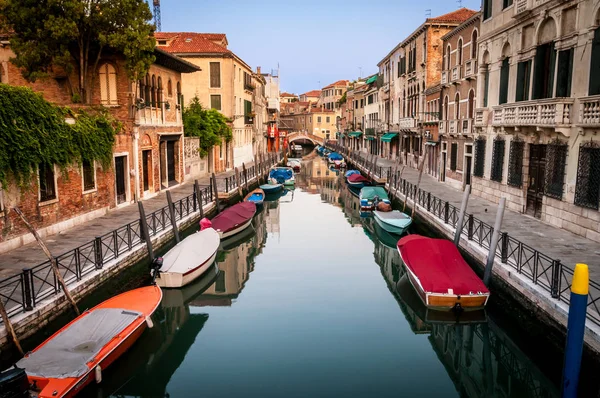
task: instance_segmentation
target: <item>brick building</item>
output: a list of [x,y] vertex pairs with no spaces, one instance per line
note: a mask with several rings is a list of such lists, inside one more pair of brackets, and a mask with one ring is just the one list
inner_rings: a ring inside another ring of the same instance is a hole
[[[155,50],[156,60],[143,81],[135,82],[128,78],[123,57],[118,55],[107,55],[102,58],[95,73],[91,97],[91,106],[104,106],[124,127],[115,138],[112,168],[105,170],[98,164],[71,165],[63,174],[54,165],[40,164],[36,179],[27,190],[13,186],[0,188],[0,254],[29,242],[34,238],[29,236],[15,213],[7,210],[18,205],[42,237],[50,235],[105,214],[109,208],[129,204],[136,200],[146,198],[161,190],[182,183],[184,176],[183,141],[183,129],[181,121],[181,111],[178,100],[181,86],[181,74],[199,70],[195,66],[159,50]],[[41,93],[46,100],[57,105],[68,105],[75,108],[84,106],[72,103],[73,94],[68,83],[68,75],[56,70],[46,78],[39,79],[32,83],[25,80],[18,69],[8,60],[14,56],[6,36],[0,49],[0,60],[2,83],[17,86],[29,86],[35,91]]]
[[434,177],[439,178],[443,162],[441,156],[444,156],[442,151],[443,143],[440,145],[439,123],[440,115],[442,85],[438,84],[425,90],[425,110],[422,125],[423,129],[424,147],[424,151],[427,152],[427,161],[424,167],[425,172]]
[[441,102],[442,116],[439,124],[443,149],[441,162],[442,168],[440,179],[459,189],[463,189],[466,184],[470,185],[473,166],[473,125],[477,85],[477,73],[478,37],[481,13],[477,13],[443,37],[443,67],[441,80],[442,86]]

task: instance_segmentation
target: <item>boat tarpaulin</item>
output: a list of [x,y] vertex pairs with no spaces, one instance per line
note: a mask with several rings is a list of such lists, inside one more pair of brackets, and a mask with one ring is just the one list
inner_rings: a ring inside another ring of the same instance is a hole
[[354,174],[361,174],[360,171],[356,170],[348,170],[345,174],[345,176],[346,178]]
[[332,161],[339,161],[343,160],[343,156],[336,152],[332,152],[334,153],[329,154],[328,158]]
[[375,186],[377,187],[366,187],[362,188],[361,193],[361,199],[364,199],[371,200],[376,196],[377,196],[381,199],[388,199],[387,193],[383,187]]
[[235,228],[240,225],[245,223],[253,217],[256,211],[256,205],[252,202],[241,202],[231,207],[226,209],[211,220],[213,229],[222,232],[227,232]]
[[212,257],[219,246],[220,241],[219,234],[212,228],[206,228],[187,237],[166,253],[163,257],[163,264],[160,270],[162,272],[168,272],[184,274],[196,268]]
[[353,174],[348,177],[347,177],[349,182],[354,183],[369,183],[370,181],[369,179],[365,177],[360,174]]
[[142,314],[138,312],[115,308],[100,308],[92,311],[77,320],[72,324],[31,354],[17,362],[17,366],[24,369],[29,376],[35,376],[43,378],[73,378],[81,377],[89,371],[87,364],[92,361],[104,346],[131,324]]
[[397,246],[407,267],[417,276],[424,291],[430,293],[447,294],[452,288],[452,294],[466,296],[470,294],[485,293],[490,292],[484,284],[465,261],[454,244],[450,241],[443,239],[435,239],[419,236],[410,235],[399,240]]
[[278,183],[282,184],[283,183],[287,180],[291,179],[294,175],[293,170],[289,169],[281,168],[277,168],[270,171],[269,178],[275,179]]

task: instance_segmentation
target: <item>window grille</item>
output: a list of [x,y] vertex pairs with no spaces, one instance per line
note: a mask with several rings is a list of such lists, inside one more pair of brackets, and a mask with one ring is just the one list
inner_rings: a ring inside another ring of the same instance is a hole
[[458,144],[456,143],[452,143],[451,145],[450,164],[450,168],[452,171],[456,171],[457,167],[457,160]]
[[508,185],[516,187],[522,187],[523,173],[524,142],[520,138],[516,138],[511,141],[510,145],[509,164],[508,177],[507,181]]
[[43,163],[39,165],[39,180],[40,198],[40,202],[43,202],[56,199],[56,189],[54,177],[54,166]]
[[84,191],[92,190],[96,188],[95,178],[94,165],[94,161],[83,160],[82,168],[83,170],[83,179]]
[[475,161],[473,175],[477,177],[483,177],[484,173],[485,157],[486,139],[483,137],[478,137],[475,141]]
[[600,144],[590,141],[580,146],[578,164],[577,177],[575,191],[575,198],[574,203],[579,206],[598,210],[600,199]]
[[567,152],[568,148],[567,144],[557,140],[547,145],[547,150],[545,178],[545,187],[544,191],[545,195],[556,199],[561,200],[564,186],[564,178]]
[[493,143],[492,164],[490,180],[500,182],[502,181],[503,167],[504,156],[505,148],[505,143],[504,138],[496,137]]

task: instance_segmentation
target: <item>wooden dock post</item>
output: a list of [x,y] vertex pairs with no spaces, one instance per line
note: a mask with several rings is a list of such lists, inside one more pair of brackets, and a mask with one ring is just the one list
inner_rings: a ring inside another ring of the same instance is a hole
[[77,315],[80,315],[80,312],[62,276],[59,271],[57,262],[55,257],[53,257],[46,245],[38,234],[34,227],[30,224],[24,215],[18,207],[14,207],[14,211],[18,214],[26,226],[32,234],[40,247],[43,251],[50,261],[53,272],[60,285],[64,291],[65,295],[72,305]]
[[172,199],[171,193],[172,192],[168,191],[166,193],[169,211],[170,217],[171,222],[175,239],[176,243],[180,242],[179,232],[178,230],[177,223],[175,215],[175,210],[174,205]]
[[143,238],[145,240],[149,256],[151,261],[155,260],[154,259],[153,249],[148,226],[144,208],[142,202],[143,201],[138,201],[138,208],[140,216],[140,226]]
[[413,207],[412,211],[411,218],[413,218],[416,211],[418,199],[418,193],[424,167],[428,154],[428,152],[426,151],[420,166],[419,169],[419,173],[417,185],[415,191],[415,193],[413,197]]
[[[394,166],[393,173],[388,174],[388,195],[390,196],[391,200],[393,200],[392,187],[392,180],[395,179],[396,173],[397,175],[398,164],[395,164]],[[392,174],[395,177],[393,178],[392,179]]]
[[214,197],[215,201],[217,215],[220,212],[219,205],[218,191],[216,179],[214,171],[211,176],[211,180],[213,188]]
[[238,189],[238,193],[243,200],[243,191],[241,182],[240,177],[240,175],[238,167],[236,167],[234,168],[236,184]]
[[248,175],[245,163],[242,163],[242,176],[244,183],[244,188],[246,192],[247,194],[249,190],[248,187]]
[[492,270],[495,258],[496,248],[499,240],[500,234],[500,230],[502,223],[505,207],[506,198],[501,196],[494,227],[493,234],[491,240],[484,275],[483,281],[485,285],[489,287],[492,275]]
[[24,352],[17,337],[8,315],[6,311],[5,307],[2,301],[0,299],[0,312],[3,322],[13,341],[18,350],[21,354],[22,355],[24,355]]
[[194,182],[195,189],[197,194],[196,197],[198,202],[200,215],[201,218],[204,218],[203,203],[202,199],[202,195],[201,191],[199,187],[199,183],[197,179]]
[[462,231],[464,223],[464,219],[466,212],[466,210],[470,193],[470,185],[467,185],[463,194],[459,216],[458,221],[455,232],[454,241],[455,246],[459,247],[460,238]]

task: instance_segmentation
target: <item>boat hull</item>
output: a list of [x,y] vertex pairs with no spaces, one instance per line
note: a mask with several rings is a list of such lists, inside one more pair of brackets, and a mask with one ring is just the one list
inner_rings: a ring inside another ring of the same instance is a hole
[[196,268],[185,273],[171,272],[161,272],[159,277],[155,279],[158,286],[166,288],[179,288],[188,285],[207,271],[214,262],[216,257],[217,251],[215,251],[212,256]]
[[251,223],[252,222],[252,218],[251,217],[248,221],[243,224],[241,224],[233,229],[230,230],[225,232],[218,231],[220,238],[223,239],[234,235],[242,231],[248,227]]
[[259,188],[252,191],[246,196],[244,200],[247,201],[255,203],[258,206],[262,205],[264,201],[265,196],[265,192],[261,189]]
[[375,216],[374,218],[377,223],[381,228],[390,233],[401,235],[405,233],[408,229],[410,225],[410,224],[407,225],[403,227],[397,226],[387,223],[378,217]]
[[260,187],[265,193],[266,194],[279,192],[283,187],[283,185],[282,184],[278,184],[276,185],[261,185]]

